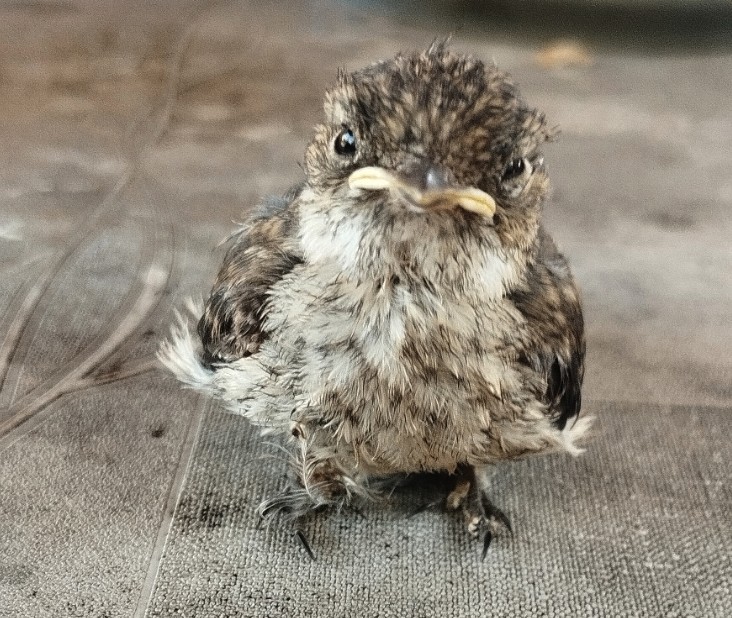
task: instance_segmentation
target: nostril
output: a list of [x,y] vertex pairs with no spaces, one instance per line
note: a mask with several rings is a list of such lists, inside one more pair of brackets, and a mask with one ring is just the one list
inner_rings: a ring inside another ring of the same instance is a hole
[[436,166],[429,166],[426,171],[424,177],[424,188],[427,190],[431,190],[443,188],[449,185],[449,180],[447,172],[443,168]]
[[427,159],[419,157],[408,157],[397,169],[402,180],[420,191],[430,191],[442,189],[451,186],[454,179],[448,169]]

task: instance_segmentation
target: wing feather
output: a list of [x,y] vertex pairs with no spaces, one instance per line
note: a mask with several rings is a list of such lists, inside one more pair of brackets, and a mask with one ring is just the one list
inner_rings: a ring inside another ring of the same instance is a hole
[[300,191],[298,187],[289,192],[284,198],[272,199],[264,202],[240,231],[232,236],[221,268],[198,324],[198,333],[203,345],[203,360],[208,364],[235,360],[255,353],[267,336],[264,324],[269,292],[272,286],[303,260],[297,240],[297,220],[296,199]]
[[512,292],[509,297],[518,309],[526,318],[529,331],[528,342],[522,356],[519,360],[529,365],[544,376],[546,387],[543,398],[557,427],[562,430],[569,419],[578,415],[581,408],[581,390],[584,374],[585,345],[584,324],[579,293],[566,260],[547,233],[541,230],[539,236],[539,247],[536,261],[529,270],[525,285]]

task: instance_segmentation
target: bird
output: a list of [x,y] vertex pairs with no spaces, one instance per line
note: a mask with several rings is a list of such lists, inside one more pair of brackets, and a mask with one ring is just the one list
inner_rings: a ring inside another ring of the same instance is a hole
[[342,70],[325,95],[324,115],[304,153],[304,179],[282,197],[265,199],[230,238],[224,260],[194,331],[183,317],[159,350],[160,360],[185,384],[220,400],[226,409],[247,418],[264,433],[279,436],[288,454],[288,487],[260,503],[259,514],[285,513],[295,522],[328,507],[339,508],[379,496],[379,479],[439,472],[455,480],[444,505],[462,515],[469,535],[483,540],[483,559],[495,535],[512,528],[508,517],[489,497],[493,473],[501,462],[549,452],[581,453],[593,419],[580,414],[586,343],[580,294],[568,262],[542,224],[542,212],[550,189],[542,147],[559,134],[542,113],[525,102],[510,74],[474,56],[454,51],[448,41],[436,41],[424,50],[403,53],[353,72]]

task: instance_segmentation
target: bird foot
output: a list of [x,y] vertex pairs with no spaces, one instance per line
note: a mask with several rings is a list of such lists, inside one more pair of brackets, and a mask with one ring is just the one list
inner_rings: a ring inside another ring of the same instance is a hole
[[470,478],[463,477],[458,480],[455,487],[448,496],[446,503],[447,508],[454,511],[461,509],[469,534],[475,538],[483,537],[483,545],[481,558],[483,561],[494,538],[505,530],[513,536],[512,527],[507,516],[501,509],[494,505],[479,486],[474,477]]
[[511,535],[513,534],[511,525],[508,518],[504,512],[484,498],[484,504],[482,509],[476,512],[464,506],[464,513],[468,531],[470,535],[476,538],[483,536],[483,546],[481,556],[483,561],[493,540],[497,535],[505,530]]
[[324,466],[314,467],[318,475],[313,474],[309,479],[308,487],[304,485],[302,478],[294,474],[290,476],[289,485],[280,493],[262,502],[259,507],[260,523],[270,522],[276,518],[292,530],[294,536],[312,560],[315,560],[315,556],[304,530],[308,521],[314,514],[319,513],[331,508],[339,509],[347,505],[347,494],[340,478],[334,474],[326,474],[331,470]]
[[275,518],[282,520],[286,527],[290,527],[293,536],[303,548],[311,560],[315,561],[316,557],[304,529],[307,520],[312,514],[323,510],[326,506],[314,504],[310,496],[303,489],[288,489],[280,494],[262,502],[257,510],[260,516],[260,525],[265,522],[269,523]]

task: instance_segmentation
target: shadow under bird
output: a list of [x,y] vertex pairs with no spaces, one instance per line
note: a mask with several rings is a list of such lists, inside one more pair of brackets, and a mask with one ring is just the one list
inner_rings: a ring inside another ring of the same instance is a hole
[[182,321],[161,349],[160,358],[183,383],[210,394],[267,432],[284,435],[291,454],[292,486],[261,504],[261,514],[286,513],[296,520],[321,507],[349,505],[356,497],[373,498],[380,479],[423,472],[448,472],[456,479],[445,505],[463,514],[470,534],[483,537],[483,557],[495,533],[509,526],[507,517],[488,498],[491,473],[498,462],[537,453],[560,452],[577,453],[591,420],[579,417],[585,350],[583,319],[578,291],[566,260],[542,226],[541,211],[549,187],[541,147],[555,135],[542,114],[525,103],[507,74],[473,57],[456,53],[440,43],[421,53],[405,54],[340,77],[325,96],[325,118],[305,151],[305,181],[281,199],[267,200],[233,237],[194,336]]

